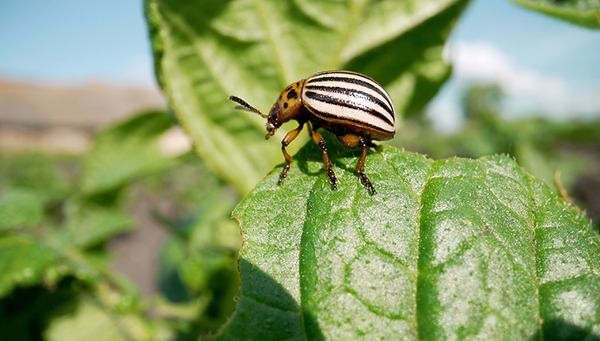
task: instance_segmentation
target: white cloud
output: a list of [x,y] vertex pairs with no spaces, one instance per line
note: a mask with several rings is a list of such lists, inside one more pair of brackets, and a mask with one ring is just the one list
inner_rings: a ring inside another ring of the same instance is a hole
[[514,118],[537,114],[560,119],[573,118],[584,119],[597,118],[600,113],[600,81],[592,81],[584,84],[569,82],[520,66],[493,44],[486,42],[474,42],[454,41],[447,44],[444,51],[444,58],[447,63],[453,65],[453,76],[444,86],[427,108],[427,113],[439,131],[449,133],[457,131],[462,125],[464,119],[460,102],[465,90],[471,83],[488,84],[498,84],[506,94],[503,109],[504,116]]
[[558,78],[545,75],[533,70],[518,67],[509,57],[492,44],[487,42],[455,42],[447,45],[444,54],[445,61],[454,65],[454,76],[462,80],[487,84],[498,84],[507,94],[521,97],[526,96],[539,101],[548,109],[555,107],[563,107],[568,98],[568,88],[566,82]]

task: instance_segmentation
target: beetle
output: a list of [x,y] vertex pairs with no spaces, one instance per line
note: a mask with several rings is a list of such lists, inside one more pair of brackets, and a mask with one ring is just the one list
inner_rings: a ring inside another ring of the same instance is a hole
[[395,136],[395,111],[392,100],[384,88],[372,78],[356,72],[346,71],[328,71],[317,73],[307,78],[291,84],[283,90],[267,116],[235,95],[228,98],[239,104],[236,108],[254,112],[267,119],[266,127],[267,131],[266,139],[268,140],[282,124],[291,120],[296,120],[300,126],[286,134],[282,142],[282,150],[286,163],[279,177],[279,184],[285,179],[293,159],[285,149],[298,135],[306,124],[313,140],[322,150],[325,168],[333,189],[337,189],[338,181],[333,170],[333,166],[329,158],[323,137],[317,130],[322,128],[335,134],[340,142],[349,147],[362,147],[362,152],[356,166],[356,170],[366,189],[375,194],[376,190],[364,172],[364,165],[368,147],[374,147],[373,140],[389,140]]

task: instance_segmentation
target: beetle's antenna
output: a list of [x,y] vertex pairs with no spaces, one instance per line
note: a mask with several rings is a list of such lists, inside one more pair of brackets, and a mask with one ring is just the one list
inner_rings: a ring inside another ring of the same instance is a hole
[[246,110],[254,112],[258,114],[262,117],[264,118],[268,118],[268,116],[263,114],[258,110],[250,105],[246,102],[240,98],[235,96],[229,96],[228,99],[237,103],[241,105],[234,108],[239,109]]

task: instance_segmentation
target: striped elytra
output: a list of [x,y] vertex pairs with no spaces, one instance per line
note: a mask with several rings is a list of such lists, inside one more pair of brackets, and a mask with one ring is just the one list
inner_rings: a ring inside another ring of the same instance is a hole
[[269,139],[282,124],[293,119],[300,123],[297,128],[287,133],[282,142],[282,152],[286,160],[286,164],[281,172],[278,183],[285,179],[293,159],[285,149],[297,136],[307,123],[310,136],[322,150],[325,167],[332,187],[336,190],[338,181],[333,170],[333,166],[328,156],[324,140],[318,131],[319,127],[335,134],[340,142],[349,147],[362,147],[362,152],[356,166],[356,170],[365,187],[375,195],[375,188],[364,173],[364,164],[368,148],[373,147],[372,140],[387,140],[393,138],[395,133],[395,111],[391,98],[384,88],[374,80],[359,73],[347,71],[329,71],[321,72],[291,84],[284,89],[266,116],[243,100],[235,96],[230,96],[229,99],[239,104],[236,108],[252,111],[267,119],[267,132],[266,139]]
[[316,116],[323,120],[334,119],[339,120],[341,124],[359,126],[367,130],[373,130],[379,135],[377,140],[392,138],[395,132],[395,113],[391,98],[383,88],[371,78],[358,73],[343,71],[332,71],[317,74],[306,79],[302,92],[302,98],[304,105]]

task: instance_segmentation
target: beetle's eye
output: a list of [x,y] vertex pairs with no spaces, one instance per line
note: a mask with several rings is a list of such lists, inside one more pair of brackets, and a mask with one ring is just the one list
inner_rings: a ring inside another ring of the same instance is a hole
[[273,121],[276,121],[277,116],[277,112],[276,108],[272,108],[271,112],[270,113],[271,117]]

